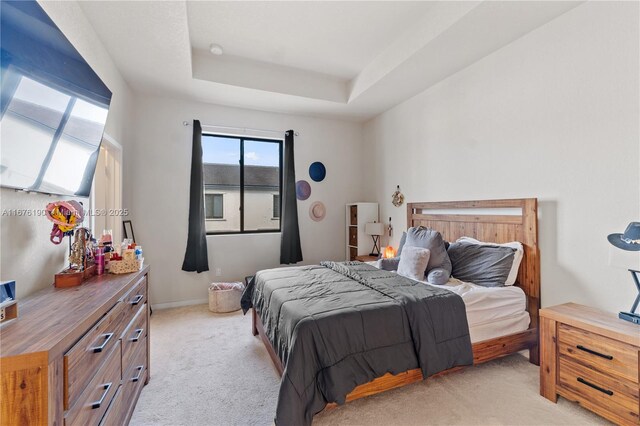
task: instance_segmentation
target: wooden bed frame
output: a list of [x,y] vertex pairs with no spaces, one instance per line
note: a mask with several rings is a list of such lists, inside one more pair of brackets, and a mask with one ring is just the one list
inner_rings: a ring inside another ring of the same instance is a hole
[[[527,309],[531,319],[529,328],[525,331],[479,342],[473,344],[474,365],[488,361],[523,350],[528,349],[530,362],[539,366],[538,312],[540,305],[540,265],[537,224],[537,198],[473,201],[429,202],[407,204],[407,228],[422,225],[439,231],[447,241],[453,241],[465,235],[486,242],[504,243],[519,240],[524,246],[524,254],[520,267],[516,284],[527,295]],[[388,373],[369,382],[356,387],[346,398],[347,402],[423,380],[421,369],[413,369],[396,375]],[[284,372],[283,366],[265,333],[263,326],[256,312],[252,308],[253,334],[259,335],[280,375]],[[462,209],[482,209],[479,213],[454,214],[449,211]],[[520,214],[505,214],[504,209],[520,209]],[[440,375],[459,370],[463,367],[457,367],[438,373]],[[438,212],[429,213],[430,209]],[[496,214],[491,214],[493,209]]]

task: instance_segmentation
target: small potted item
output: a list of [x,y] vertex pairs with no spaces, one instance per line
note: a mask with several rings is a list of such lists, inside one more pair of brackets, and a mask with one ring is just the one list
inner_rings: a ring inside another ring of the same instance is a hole
[[216,313],[225,313],[239,310],[241,307],[240,303],[242,294],[244,289],[244,284],[240,282],[222,282],[220,283],[212,283],[209,287],[209,311]]

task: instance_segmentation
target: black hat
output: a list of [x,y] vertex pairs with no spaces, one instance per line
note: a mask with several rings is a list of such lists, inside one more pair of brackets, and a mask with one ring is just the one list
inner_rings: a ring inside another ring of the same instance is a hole
[[627,227],[623,234],[618,233],[610,234],[608,237],[608,241],[613,245],[621,249],[629,251],[640,251],[640,222],[631,222]]

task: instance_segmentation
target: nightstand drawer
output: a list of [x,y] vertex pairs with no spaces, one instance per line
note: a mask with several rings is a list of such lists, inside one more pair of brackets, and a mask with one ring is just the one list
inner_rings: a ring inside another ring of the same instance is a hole
[[608,375],[612,374],[638,384],[638,348],[619,341],[564,324],[558,324],[558,351],[560,355],[566,356],[586,366]]
[[596,408],[607,413],[609,418],[619,423],[623,420],[632,424],[637,424],[639,417],[638,413],[639,407],[639,393],[637,384],[627,380],[611,377],[581,365],[571,358],[561,355],[559,361],[559,368],[558,381],[560,394],[570,399],[577,401],[582,405],[590,409]]

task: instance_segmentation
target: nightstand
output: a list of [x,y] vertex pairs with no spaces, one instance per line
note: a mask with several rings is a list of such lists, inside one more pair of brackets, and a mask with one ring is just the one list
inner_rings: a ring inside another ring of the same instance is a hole
[[377,256],[365,255],[360,255],[355,257],[355,260],[363,262],[369,262],[378,260],[378,258]]
[[639,398],[639,382],[640,326],[619,319],[616,314],[573,303],[569,303],[540,310],[540,395],[556,403],[558,395],[571,400],[613,422],[623,425],[638,425],[640,405]]

